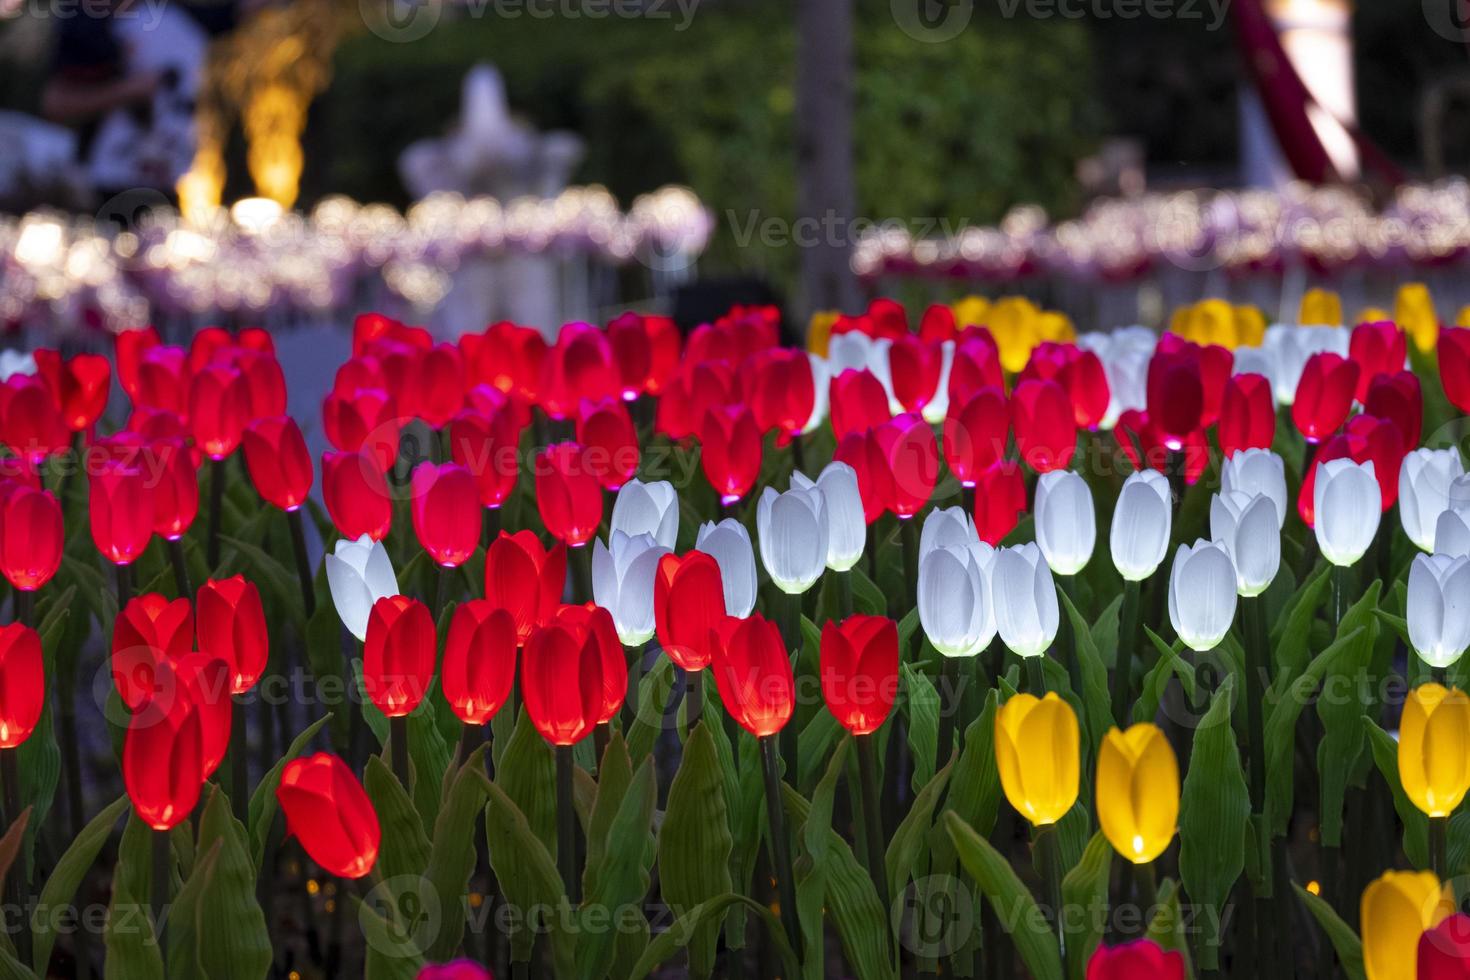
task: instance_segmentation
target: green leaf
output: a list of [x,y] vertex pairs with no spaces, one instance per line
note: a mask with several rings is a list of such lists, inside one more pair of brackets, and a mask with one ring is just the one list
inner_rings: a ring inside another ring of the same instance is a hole
[[803,940],[803,959],[804,975],[812,980],[820,980],[824,972],[824,944],[823,911],[827,882],[829,839],[836,789],[851,740],[845,737],[832,755],[823,777],[816,786],[805,823],[798,827],[795,836],[799,846],[794,867],[797,912]]
[[382,841],[376,869],[383,879],[390,882],[400,877],[421,875],[429,863],[430,844],[418,811],[396,776],[378,755],[368,757],[363,778],[363,785],[377,813],[382,832]]
[[1012,938],[1024,964],[1035,980],[1063,980],[1063,967],[1054,934],[1046,918],[1011,866],[1008,860],[957,815],[951,812],[945,814],[945,822],[962,865],[973,878],[994,909],[999,920]]
[[1180,890],[1175,879],[1164,879],[1158,890],[1154,915],[1148,925],[1148,937],[1165,950],[1179,951],[1185,962],[1185,977],[1193,976],[1187,939],[1190,924],[1180,907]]
[[1323,684],[1333,695],[1317,699],[1317,712],[1323,724],[1323,736],[1317,747],[1318,767],[1320,779],[1320,837],[1324,845],[1334,847],[1341,845],[1343,809],[1346,789],[1364,749],[1364,730],[1360,720],[1368,715],[1374,697],[1371,660],[1379,626],[1373,612],[1377,605],[1380,583],[1375,581],[1363,596],[1344,615],[1337,631],[1339,636],[1351,633],[1356,637],[1332,663],[1324,676]]
[[1182,648],[1182,642],[1172,647],[1145,625],[1143,630],[1158,652],[1158,660],[1144,677],[1141,695],[1135,703],[1132,716],[1133,722],[1153,721],[1165,694],[1170,676],[1178,676],[1187,699],[1193,701],[1196,689],[1195,671],[1193,665],[1180,656],[1176,647]]
[[[680,766],[669,788],[664,820],[658,836],[658,861],[662,897],[676,919],[732,890],[729,860],[733,849],[724,783],[707,720],[699,723],[686,741]],[[712,917],[695,927],[687,942],[690,977],[708,977],[713,968],[719,920]]]
[[911,783],[916,793],[933,778],[938,739],[939,696],[929,678],[908,663],[902,663],[900,667],[902,684],[902,710],[908,721],[908,743],[912,753],[914,769]]
[[[81,883],[114,829],[118,819],[128,808],[128,798],[123,796],[111,803],[88,822],[61,857],[41,891],[37,904],[39,909],[58,909],[70,907]],[[36,973],[46,975],[57,935],[53,927],[59,924],[53,915],[35,916],[33,923],[33,963]]]
[[685,947],[703,923],[711,921],[718,922],[732,906],[740,905],[753,912],[766,928],[768,940],[779,955],[788,976],[801,975],[798,961],[787,940],[783,928],[769,909],[742,895],[730,893],[708,901],[688,910],[667,929],[653,940],[633,968],[628,980],[643,980],[660,964],[672,957],[675,952]]
[[535,729],[528,713],[523,711],[498,764],[495,780],[526,818],[533,832],[554,859],[557,844],[556,833],[555,759],[551,748]]
[[[211,791],[199,824],[198,853],[216,855],[211,881],[198,898],[196,910],[199,966],[207,980],[260,980],[268,975],[273,959],[271,940],[260,904],[257,900],[255,868],[246,848],[244,827],[231,815],[227,796],[216,787]],[[192,877],[200,872],[197,861]]]
[[[1195,733],[1191,758],[1181,793],[1179,870],[1182,882],[1194,904],[1210,907],[1217,914],[1203,916],[1206,933],[1219,926],[1219,912],[1223,910],[1231,889],[1243,870],[1250,802],[1231,720],[1231,705],[1234,689],[1233,678],[1228,676],[1213,698],[1210,706]],[[1202,968],[1214,970],[1219,946],[1215,936],[1204,935],[1199,945]]]
[[152,831],[134,815],[125,827],[113,876],[113,887],[104,934],[106,952],[104,980],[161,980],[164,969],[152,922],[150,906]]
[[832,745],[842,735],[842,728],[830,711],[823,710],[816,713],[798,736],[798,754],[796,785],[804,791],[811,787],[826,764],[828,753]]
[[260,781],[250,799],[248,811],[249,833],[252,856],[258,872],[262,864],[268,836],[278,808],[276,793],[283,770],[288,763],[302,754],[319,731],[334,717],[330,713],[311,724],[293,739],[284,756],[278,760]]
[[11,950],[0,947],[0,980],[37,980],[36,974],[22,964]]
[[1351,980],[1365,980],[1365,969],[1360,939],[1338,915],[1326,901],[1293,883],[1294,891],[1313,916],[1328,938],[1347,977]]
[[476,828],[488,794],[484,759],[489,747],[482,745],[471,754],[457,773],[434,825],[428,862],[423,876],[427,887],[436,898],[442,921],[426,956],[433,961],[450,959],[463,938],[465,919],[464,899],[476,861]]
[[363,900],[354,895],[350,896],[365,943],[365,980],[414,980],[425,961],[420,948],[422,940],[417,918],[422,912],[413,904],[417,899],[393,891],[381,884],[373,888]]
[[1100,830],[1089,840],[1080,860],[1065,876],[1062,882],[1063,906],[1083,910],[1081,915],[1064,917],[1066,932],[1066,963],[1068,977],[1072,980],[1084,980],[1088,961],[1102,939],[1104,922],[1090,911],[1107,907],[1109,878],[1113,852],[1104,834]]
[[610,738],[598,770],[595,795],[586,827],[587,847],[583,885],[583,894],[590,894],[594,885],[595,870],[599,867],[609,846],[621,846],[621,842],[609,839],[612,827],[623,798],[633,779],[632,762],[620,733],[614,732]]
[[204,972],[199,957],[201,946],[198,923],[198,912],[202,898],[211,889],[221,848],[221,844],[217,843],[202,854],[170,903],[167,913],[167,934],[168,976],[177,980],[209,980],[210,975]]
[[[436,723],[433,697],[425,697],[419,706],[407,719],[409,756],[413,773],[420,774],[413,779],[412,796],[425,826],[433,826],[437,817],[444,777],[450,767],[451,751]],[[432,686],[437,690],[437,682]]]
[[1402,786],[1398,768],[1398,742],[1368,717],[1361,722],[1368,736],[1368,743],[1376,766],[1390,790],[1396,811],[1404,827],[1403,850],[1410,864],[1417,868],[1425,868],[1429,865],[1427,818],[1408,798]]
[[854,612],[880,616],[886,614],[887,598],[882,591],[860,568],[855,567],[848,572],[852,588]]
[[1079,612],[1065,589],[1058,589],[1057,593],[1070,620],[1081,677],[1081,698],[1084,709],[1083,715],[1091,753],[1095,752],[1106,733],[1115,723],[1112,717],[1107,674],[1087,623]]
[[1292,597],[1282,615],[1277,617],[1271,636],[1271,646],[1274,652],[1277,678],[1288,681],[1307,667],[1309,657],[1311,627],[1322,605],[1323,595],[1329,582],[1329,565],[1322,563]]
[[251,581],[259,583],[262,591],[269,595],[274,606],[286,610],[291,621],[298,629],[304,629],[306,621],[298,584],[298,578],[295,571],[251,541],[222,534],[220,541],[239,552],[249,572],[247,576]]
[[665,656],[659,656],[652,667],[639,681],[637,713],[627,735],[628,749],[632,760],[636,765],[651,752],[656,739],[663,729],[663,714],[667,706],[674,679],[672,662]]
[[528,920],[509,932],[512,961],[529,963],[537,933],[547,932],[559,975],[571,976],[573,960],[572,937],[559,927],[558,913],[565,908],[563,884],[550,851],[531,829],[526,817],[508,794],[498,784],[490,783],[486,822],[490,862],[510,907]]
[[920,859],[930,831],[933,813],[940,798],[950,781],[950,774],[956,763],[952,762],[938,772],[918,794],[909,810],[894,833],[885,853],[885,877],[888,883],[889,897],[901,896],[910,877],[916,875],[916,869],[926,866]]
[[[585,907],[592,914],[611,913],[621,922],[625,910],[635,909],[641,919],[644,899],[649,887],[654,842],[651,827],[656,800],[654,762],[650,757],[641,764],[624,794],[609,835],[618,845],[605,851],[595,874],[591,876],[591,890],[586,894]],[[617,931],[589,924],[581,932],[576,948],[577,976],[586,980],[600,980],[609,974]]]

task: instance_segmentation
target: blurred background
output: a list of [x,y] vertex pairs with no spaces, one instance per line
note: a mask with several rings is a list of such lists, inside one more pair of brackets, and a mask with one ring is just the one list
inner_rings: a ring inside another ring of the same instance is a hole
[[1447,310],[1459,308],[1470,225],[1470,0],[761,0],[0,0],[0,319],[12,327],[57,331],[242,322],[308,326],[376,308],[454,335],[505,317],[553,331],[565,319],[601,320],[628,306],[674,313],[685,324],[713,316],[734,301],[777,301],[795,332],[818,310],[859,308],[880,293],[918,301],[1016,293],[1064,313],[1082,330],[1165,321],[1173,306],[1222,293],[1286,317],[1314,284],[1339,290],[1347,308],[1389,303],[1396,282],[1427,279]]

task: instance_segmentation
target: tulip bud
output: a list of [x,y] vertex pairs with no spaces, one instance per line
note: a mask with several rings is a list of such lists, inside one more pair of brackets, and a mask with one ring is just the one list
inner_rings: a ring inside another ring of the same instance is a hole
[[619,640],[611,614],[605,609],[589,602],[584,604],[565,604],[558,607],[553,623],[571,630],[580,643],[589,643],[600,660],[600,675],[602,679],[602,695],[591,716],[594,725],[606,723],[616,716],[622,706],[627,693],[627,668],[623,648]]
[[1230,454],[1223,462],[1221,473],[1221,493],[1242,492],[1250,496],[1263,495],[1271,499],[1276,509],[1278,529],[1283,526],[1288,512],[1289,500],[1285,479],[1284,462],[1280,456],[1268,450],[1248,449]]
[[148,593],[129,600],[114,621],[111,655],[111,672],[122,701],[130,710],[137,711],[159,692],[159,683],[156,674],[160,663],[180,663],[187,657],[193,645],[195,629],[193,609],[187,597],[171,601],[156,593]]
[[1134,471],[1125,481],[1117,500],[1110,530],[1110,549],[1113,562],[1123,578],[1132,581],[1141,581],[1152,575],[1166,555],[1172,520],[1172,501],[1167,479],[1155,469]]
[[995,757],[1004,792],[1011,805],[1035,827],[1054,824],[1069,811],[1077,799],[1080,767],[1080,742],[1078,722],[1073,709],[1053,691],[1039,699],[1028,693],[1014,694],[1002,705],[995,718]]
[[152,494],[141,471],[137,467],[105,459],[91,475],[89,481],[89,526],[95,545],[101,554],[115,565],[130,565],[145,549],[153,533],[153,507]]
[[1470,329],[1456,327],[1440,331],[1438,346],[1439,369],[1443,388],[1449,401],[1463,413],[1470,413]]
[[603,488],[615,492],[637,473],[640,455],[637,434],[625,403],[609,396],[595,402],[585,399],[581,400],[576,425],[576,439],[587,449],[584,456],[589,469]]
[[1373,462],[1357,463],[1350,459],[1335,459],[1315,465],[1314,509],[1314,529],[1321,553],[1331,563],[1340,566],[1351,566],[1361,558],[1373,540],[1380,522],[1382,502]]
[[553,419],[571,418],[582,398],[594,399],[620,395],[622,386],[611,345],[603,331],[587,323],[575,322],[563,325],[554,345],[548,349],[542,363],[539,397],[542,406]]
[[1470,556],[1470,513],[1448,509],[1442,513],[1436,523],[1435,536],[1436,553],[1445,554],[1455,557]]
[[762,448],[761,434],[748,407],[733,406],[706,410],[700,425],[701,464],[706,477],[719,495],[722,503],[728,505],[741,499],[753,485],[760,471]]
[[384,390],[378,388],[354,389],[347,395],[332,393],[325,399],[322,410],[323,428],[329,442],[339,451],[353,453],[366,450],[380,470],[386,471],[393,466],[398,456],[401,422],[391,396]]
[[1459,660],[1470,643],[1470,558],[1435,554],[1416,556],[1412,564],[1408,581],[1406,616],[1411,644],[1424,662],[1435,668],[1447,668]]
[[1178,950],[1165,950],[1151,939],[1139,939],[1114,946],[1098,945],[1088,962],[1086,980],[1185,980],[1186,975],[1183,957]]
[[219,460],[229,456],[239,445],[250,418],[250,394],[243,375],[237,368],[215,364],[207,366],[194,375],[189,386],[189,417],[196,445],[211,459]]
[[198,801],[205,777],[202,721],[199,708],[187,698],[177,698],[165,705],[160,701],[144,706],[130,718],[123,745],[122,762],[125,786],[136,816],[155,831],[167,831],[189,817]]
[[1470,970],[1470,917],[1462,913],[1456,913],[1447,917],[1434,927],[1424,931],[1419,940],[1417,950],[1416,980],[1462,980]]
[[882,449],[891,479],[886,507],[901,519],[907,519],[918,513],[929,501],[938,479],[939,461],[938,445],[932,428],[920,415],[902,413],[874,430],[873,437]]
[[360,451],[339,453],[327,452],[322,456],[323,494],[330,517],[343,537],[351,539],[367,536],[376,541],[383,539],[392,526],[392,504],[386,479],[371,454]]
[[151,326],[122,330],[114,335],[115,356],[118,367],[119,381],[125,393],[136,402],[140,388],[139,370],[142,358],[147,351],[160,345],[161,341],[155,327]]
[[1003,457],[1008,439],[1010,426],[1009,408],[1003,389],[987,387],[978,389],[964,401],[952,401],[943,426],[943,448],[946,461],[950,469],[964,486],[974,486],[981,473]]
[[215,773],[228,751],[233,719],[233,702],[230,695],[231,671],[225,660],[210,653],[190,652],[178,661],[164,661],[157,665],[157,693],[150,705],[165,705],[171,710],[178,702],[189,703],[198,714],[201,734],[201,761],[203,778],[207,779]]
[[456,716],[466,725],[482,725],[488,722],[509,697],[514,679],[518,641],[515,620],[509,612],[481,599],[472,599],[457,606],[452,615],[441,668],[441,685],[445,699]]
[[419,416],[432,430],[442,429],[463,406],[465,372],[459,349],[454,344],[440,343],[423,353],[415,379],[417,392],[414,398]]
[[1432,872],[1388,871],[1368,885],[1362,894],[1360,912],[1363,963],[1368,980],[1416,980],[1417,951],[1422,934],[1455,913],[1455,904],[1452,888],[1442,884]]
[[409,715],[416,708],[426,694],[434,673],[437,641],[434,622],[427,606],[415,599],[398,595],[382,597],[374,603],[368,620],[362,663],[364,685],[374,705],[390,718]]
[[720,651],[714,658],[713,668],[721,701],[732,718],[755,737],[760,738],[776,734],[789,722],[794,709],[794,678],[788,653],[778,627],[758,614],[743,619],[726,617],[719,628]]
[[414,980],[493,980],[489,973],[482,967],[468,959],[461,959],[439,965],[429,964],[422,967]]
[[834,460],[844,463],[854,471],[863,508],[865,523],[870,525],[883,515],[894,495],[893,476],[885,451],[873,429],[850,433],[839,442],[834,453]]
[[1063,469],[1069,465],[1076,448],[1076,426],[1074,409],[1065,389],[1053,381],[1027,380],[1017,386],[1011,397],[1011,416],[1017,450],[1025,463],[1038,472]]
[[1006,646],[1020,657],[1042,656],[1055,639],[1059,624],[1059,608],[1052,574],[1038,547],[1031,542],[997,550],[991,581],[997,630]]
[[66,425],[73,432],[84,431],[96,423],[105,409],[110,391],[111,367],[106,357],[95,354],[78,354],[64,360],[57,351],[41,349],[34,352],[37,371],[48,387]]
[[575,547],[585,545],[596,533],[601,522],[603,504],[602,491],[586,460],[586,450],[577,442],[563,442],[547,446],[536,458],[536,498],[539,512],[549,533],[568,546]]
[[933,511],[924,523],[919,550],[919,576],[917,598],[921,626],[935,649],[945,656],[972,656],[988,645],[995,636],[996,626],[991,597],[991,575],[996,557],[990,546],[979,541],[973,524],[959,507]]
[[1179,637],[1190,648],[1201,652],[1211,650],[1221,642],[1233,623],[1237,603],[1236,572],[1225,546],[1200,539],[1192,545],[1181,544],[1176,552],[1169,579],[1168,605],[1170,621]]
[[1405,455],[1400,469],[1398,498],[1401,520],[1405,534],[1421,550],[1432,553],[1439,549],[1436,544],[1436,529],[1440,515],[1450,508],[1449,490],[1453,481],[1465,473],[1458,449],[1438,449],[1418,448]]
[[888,421],[891,415],[888,397],[883,384],[871,370],[844,370],[832,379],[830,386],[830,410],[835,438],[840,440],[849,433],[878,427]]
[[327,872],[344,878],[357,879],[366,876],[376,863],[381,841],[381,829],[375,809],[360,783],[340,757],[322,751],[310,756],[293,759],[283,768],[276,795],[286,821],[287,833],[297,838],[309,857]]
[[854,735],[866,735],[878,731],[891,712],[898,687],[899,654],[896,624],[889,618],[867,615],[853,615],[840,624],[829,620],[823,628],[820,646],[820,677],[823,696],[828,709],[841,725]]
[[596,725],[604,703],[604,665],[597,638],[589,631],[578,632],[571,625],[557,622],[535,629],[526,645],[522,662],[521,682],[525,708],[538,732],[554,746],[571,746],[582,740]]
[[1169,845],[1177,829],[1180,798],[1180,781],[1176,756],[1165,735],[1157,726],[1146,722],[1133,725],[1126,730],[1109,729],[1100,745],[1097,761],[1097,812],[1100,825],[1109,842],[1121,856],[1137,865],[1154,861]]
[[714,654],[714,634],[725,618],[726,611],[721,567],[710,554],[696,550],[683,555],[665,554],[659,559],[654,584],[654,603],[656,630],[660,645],[675,664],[687,671],[698,671],[709,665]]
[[194,456],[181,438],[172,437],[157,440],[143,448],[139,455],[145,473],[157,473],[157,478],[152,490],[153,532],[170,541],[179,540],[192,525],[198,514],[199,504],[199,482]]
[[355,541],[342,539],[336,542],[333,551],[325,556],[325,568],[333,603],[345,627],[360,641],[365,639],[371,610],[378,599],[399,594],[395,573],[384,545],[365,534]]
[[1212,540],[1223,546],[1234,567],[1238,595],[1244,597],[1257,596],[1266,590],[1274,579],[1280,565],[1280,535],[1276,522],[1275,504],[1267,497],[1235,491],[1218,493],[1212,497],[1210,515]]
[[812,586],[825,568],[829,533],[824,499],[820,490],[813,486],[808,489],[798,487],[781,494],[767,486],[759,502],[757,513],[757,530],[763,564],[776,586],[788,594],[800,595]]
[[1076,575],[1088,563],[1095,545],[1096,525],[1092,497],[1085,480],[1077,473],[1064,470],[1054,470],[1040,475],[1037,483],[1035,505],[1036,541],[1053,572],[1065,576]]
[[1398,769],[1405,794],[1416,807],[1430,817],[1449,817],[1470,789],[1470,700],[1463,691],[1433,683],[1426,683],[1410,690],[1404,704],[1398,740]]
[[620,531],[631,538],[647,533],[663,548],[672,550],[677,540],[679,521],[679,502],[677,493],[668,481],[643,482],[635,479],[623,485],[617,493],[610,520],[610,532]]
[[10,448],[14,455],[37,465],[49,456],[65,451],[69,445],[71,433],[44,382],[30,375],[14,374],[0,384],[0,441]]
[[1238,374],[1231,377],[1225,386],[1217,432],[1221,452],[1227,457],[1246,449],[1269,449],[1274,439],[1276,421],[1275,404],[1269,379],[1258,374]]
[[256,419],[246,430],[243,439],[244,456],[251,479],[262,498],[275,507],[287,511],[295,510],[305,502],[313,483],[312,462],[299,426],[287,415]]
[[1292,410],[1293,420],[1305,439],[1311,443],[1321,442],[1342,426],[1351,408],[1358,377],[1358,368],[1355,363],[1331,352],[1313,354],[1306,362],[1296,389]]
[[659,560],[671,550],[657,543],[651,534],[643,533],[631,536],[615,528],[611,533],[611,548],[598,540],[594,542],[591,574],[594,600],[611,613],[621,643],[628,647],[639,647],[655,634],[654,585]]
[[170,411],[186,419],[189,413],[190,372],[185,351],[178,347],[161,345],[146,350],[141,357],[138,374],[139,388],[134,400],[135,404]]
[[0,570],[14,589],[33,592],[50,581],[59,567],[62,556],[64,531],[61,507],[50,492],[17,484],[0,491]]
[[435,464],[426,460],[414,468],[411,482],[413,526],[420,544],[441,567],[458,568],[474,553],[479,543],[481,520],[479,499],[473,478],[467,469],[455,463]]
[[792,473],[792,489],[810,490],[815,487],[822,494],[828,529],[826,564],[831,570],[842,572],[850,570],[862,556],[866,542],[866,522],[856,473],[851,466],[840,461],[834,461],[825,467],[814,482],[798,471]]
[[944,354],[940,344],[926,341],[915,335],[903,334],[892,341],[887,350],[889,373],[893,395],[903,412],[923,412],[935,397],[939,389]]
[[268,632],[258,588],[239,574],[223,580],[208,580],[202,585],[196,598],[198,650],[222,658],[230,668],[230,694],[244,694],[254,686],[267,665],[269,649]]
[[510,535],[502,531],[487,551],[485,570],[485,598],[493,604],[510,612],[515,620],[519,642],[524,645],[534,628],[550,619],[560,601],[566,582],[567,555],[565,546],[559,543],[549,550],[545,549],[538,538],[530,531],[520,531]]
[[696,536],[696,549],[713,556],[719,567],[724,603],[723,612],[738,618],[748,616],[755,605],[757,594],[757,576],[754,553],[748,532],[742,523],[732,518],[725,518],[717,524],[708,521],[701,526]]
[[1419,380],[1412,372],[1405,370],[1390,374],[1380,374],[1371,381],[1364,404],[1364,414],[1389,421],[1400,431],[1403,446],[1411,448],[1418,445],[1422,437],[1423,401]]
[[0,625],[0,749],[14,749],[28,739],[38,723],[46,702],[44,661],[39,635],[31,627],[18,623]]
[[451,452],[454,462],[467,468],[475,479],[481,502],[487,508],[500,508],[514,491],[519,472],[518,446],[521,430],[513,410],[508,403],[497,410],[484,412],[471,408],[465,409],[455,416],[450,425]]
[[1025,513],[1027,506],[1025,478],[1019,463],[1013,460],[1001,460],[991,466],[981,474],[976,488],[974,520],[980,540],[997,547],[1015,528],[1021,514]]

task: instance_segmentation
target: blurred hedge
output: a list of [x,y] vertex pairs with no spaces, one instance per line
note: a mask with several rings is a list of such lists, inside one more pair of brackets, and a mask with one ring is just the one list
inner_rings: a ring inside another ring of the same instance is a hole
[[[442,21],[426,38],[395,44],[361,31],[340,46],[332,85],[312,111],[307,195],[339,190],[365,200],[404,201],[395,166],[397,153],[413,140],[442,133],[456,119],[461,77],[475,61],[492,61],[503,73],[513,109],[542,129],[565,128],[582,134],[588,153],[576,180],[606,184],[622,201],[666,182],[687,182],[720,216],[719,236],[706,267],[764,269],[786,280],[794,261],[790,250],[753,241],[751,248],[736,249],[736,233],[755,217],[787,219],[793,206],[794,17],[787,0],[704,0],[682,31],[683,16],[666,2],[667,19],[499,16],[493,3]],[[858,0],[857,164],[860,214],[913,220],[994,221],[1013,203],[1034,201],[1063,210],[1069,207],[1074,164],[1099,130],[1086,27],[1077,21],[1009,19],[977,9],[968,29],[947,43],[922,43],[899,30],[885,0]],[[579,0],[556,0],[559,11]]]

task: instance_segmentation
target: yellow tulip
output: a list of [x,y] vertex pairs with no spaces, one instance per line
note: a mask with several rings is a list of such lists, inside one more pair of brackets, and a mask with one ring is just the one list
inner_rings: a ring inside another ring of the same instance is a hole
[[1063,343],[1074,343],[1078,337],[1075,326],[1067,315],[1060,311],[1039,311],[1035,319],[1035,329],[1039,340]]
[[1398,768],[1404,791],[1414,805],[1431,817],[1448,817],[1470,789],[1470,697],[1457,689],[1428,682],[1410,691],[1403,707],[1398,748]]
[[1195,305],[1191,325],[1194,336],[1189,338],[1200,344],[1207,345],[1218,345],[1233,349],[1237,344],[1234,309],[1225,301],[1215,298],[1202,300]]
[[1264,336],[1267,324],[1263,313],[1256,306],[1247,304],[1234,307],[1236,330],[1237,346],[1258,347],[1264,343]]
[[991,305],[988,300],[982,297],[971,295],[954,302],[951,307],[958,329],[962,331],[969,327],[981,327],[987,324]]
[[1167,848],[1177,829],[1180,797],[1180,780],[1175,753],[1161,729],[1150,723],[1138,723],[1124,731],[1114,728],[1107,733],[1100,746],[1096,772],[1097,814],[1104,834],[1118,853],[1136,865],[1153,861]]
[[1004,791],[1012,806],[1035,826],[1054,824],[1073,806],[1078,794],[1080,745],[1078,721],[1070,705],[1050,691],[1041,700],[1028,693],[1018,694],[1009,699],[997,713],[995,735],[996,760]]
[[1370,306],[1360,311],[1354,321],[1355,324],[1390,321],[1394,319],[1391,312],[1380,307]]
[[1405,283],[1399,287],[1396,295],[1393,318],[1400,328],[1407,333],[1421,352],[1433,349],[1437,344],[1439,325],[1437,314],[1428,288],[1423,283]]
[[1360,915],[1363,956],[1367,980],[1415,980],[1418,941],[1423,932],[1435,926],[1454,911],[1454,902],[1449,888],[1442,885],[1432,871],[1410,872],[1388,871],[1365,888],[1361,900]]
[[1041,339],[1037,321],[1041,311],[1025,297],[1009,296],[997,300],[989,309],[986,324],[996,342],[1002,365],[1007,372],[1016,373],[1022,370],[1028,361],[1032,350]]
[[840,317],[840,313],[836,311],[816,311],[810,318],[807,334],[807,348],[810,352],[822,357],[827,357],[832,327]]
[[1466,305],[1460,309],[1456,317],[1455,325],[1459,327],[1470,327],[1470,305]]
[[1342,304],[1340,298],[1336,292],[1314,286],[1303,295],[1299,309],[1298,323],[1302,325],[1320,325],[1341,326],[1343,322]]

